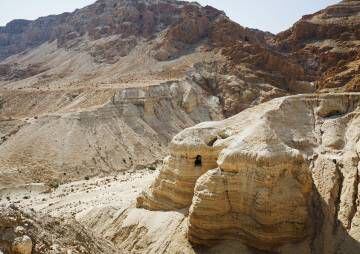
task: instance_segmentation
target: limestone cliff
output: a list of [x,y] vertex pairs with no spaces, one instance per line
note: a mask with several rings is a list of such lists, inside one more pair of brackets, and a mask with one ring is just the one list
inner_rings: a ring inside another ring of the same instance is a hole
[[330,94],[287,97],[276,99],[247,110],[226,120],[215,122],[206,122],[185,130],[173,138],[170,148],[170,155],[166,160],[158,178],[146,193],[142,194],[138,199],[137,206],[152,210],[176,210],[182,208],[188,210],[188,238],[192,243],[211,246],[225,240],[240,240],[253,248],[284,253],[293,247],[302,253],[356,253],[360,251],[358,222],[360,213],[358,188],[359,182],[359,116],[360,96],[356,94]]

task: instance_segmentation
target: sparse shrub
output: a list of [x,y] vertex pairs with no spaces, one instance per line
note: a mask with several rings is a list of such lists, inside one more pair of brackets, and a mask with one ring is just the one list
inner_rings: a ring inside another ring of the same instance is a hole
[[155,171],[156,169],[156,167],[154,166],[149,166],[148,169],[152,171]]
[[57,189],[60,185],[60,183],[56,180],[54,180],[50,182],[49,185],[52,189]]

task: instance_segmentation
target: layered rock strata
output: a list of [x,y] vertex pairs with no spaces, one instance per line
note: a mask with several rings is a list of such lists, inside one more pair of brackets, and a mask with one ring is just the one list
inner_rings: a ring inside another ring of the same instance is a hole
[[212,245],[222,240],[240,240],[249,246],[259,249],[284,251],[288,245],[301,243],[303,253],[342,253],[338,251],[360,251],[358,234],[359,204],[358,142],[360,138],[359,112],[360,94],[340,94],[338,95],[315,95],[288,97],[273,100],[250,109],[223,121],[203,123],[180,133],[172,140],[170,154],[158,178],[148,191],[138,198],[138,206],[153,210],[173,210],[181,208],[189,209],[188,238],[193,244]]
[[360,34],[360,2],[356,0],[351,1],[342,1],[325,9],[310,15],[305,15],[288,30],[278,34],[275,38],[275,44],[278,49],[284,53],[288,53],[290,58],[295,58],[298,63],[302,65],[306,73],[312,78],[316,85],[317,89],[324,91],[358,91],[359,76],[360,46],[359,42]]
[[213,103],[213,97],[204,93],[200,87],[184,80],[164,83],[147,87],[137,87],[122,89],[102,89],[62,91],[44,91],[36,95],[26,91],[14,94],[10,92],[0,93],[3,102],[0,116],[5,120],[0,122],[0,186],[9,187],[19,184],[35,182],[65,182],[72,180],[100,174],[108,174],[129,169],[135,169],[149,165],[161,159],[165,153],[167,145],[174,134],[185,128],[203,121],[222,118],[218,103]]

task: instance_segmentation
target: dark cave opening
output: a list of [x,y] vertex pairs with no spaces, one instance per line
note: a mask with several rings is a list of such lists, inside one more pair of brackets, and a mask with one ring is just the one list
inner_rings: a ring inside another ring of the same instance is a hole
[[199,155],[198,154],[195,160],[195,167],[201,167],[202,165],[202,157]]

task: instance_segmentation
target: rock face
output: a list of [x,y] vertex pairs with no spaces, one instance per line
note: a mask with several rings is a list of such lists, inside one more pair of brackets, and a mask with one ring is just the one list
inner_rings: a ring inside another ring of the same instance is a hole
[[[5,61],[0,66],[0,81],[14,81],[37,77],[39,82],[50,83],[54,79],[64,81],[68,84],[74,82],[97,79],[89,77],[107,64],[113,65],[120,61],[124,65],[125,57],[135,52],[138,47],[144,47],[140,56],[149,55],[152,61],[166,62],[197,51],[219,53],[226,58],[226,72],[233,74],[243,81],[252,85],[269,85],[291,94],[312,92],[317,89],[326,91],[330,89],[335,90],[358,91],[359,57],[359,1],[345,1],[314,14],[305,16],[290,29],[275,36],[269,33],[243,27],[227,18],[224,13],[209,6],[202,7],[198,4],[172,0],[141,0],[137,1],[123,0],[100,0],[93,4],[74,12],[40,18],[34,21],[16,20],[0,28],[0,61]],[[71,65],[75,72],[83,74],[80,78],[70,77],[70,71],[65,66],[71,56],[67,56],[50,65],[54,57],[47,58],[40,52],[45,52],[44,45],[53,45],[52,51],[58,57],[66,52],[71,52],[72,58],[78,61],[86,56],[88,61],[77,66]],[[232,115],[239,112],[239,106],[234,106]],[[28,80],[27,85],[36,85]],[[58,67],[63,66],[66,73]],[[144,59],[143,68],[147,67]],[[97,68],[90,68],[93,63]],[[267,93],[265,87],[262,92]]]
[[247,245],[257,249],[287,253],[292,248],[298,248],[304,253],[357,253],[360,249],[357,221],[360,211],[358,200],[359,159],[358,155],[360,95],[356,94],[341,94],[337,95],[315,95],[288,97],[273,100],[250,109],[223,121],[203,123],[188,129],[175,136],[170,147],[170,153],[159,176],[149,190],[138,198],[137,206],[152,210],[170,210],[189,209],[188,238],[192,243],[211,246],[223,240],[240,240]]
[[302,65],[305,71],[316,83],[317,89],[326,91],[330,89],[335,90],[358,91],[358,89],[360,49],[359,39],[360,23],[360,1],[341,1],[340,3],[329,7],[314,14],[305,16],[290,29],[277,35],[275,39],[277,45],[281,51],[289,53],[293,57]]
[[[0,29],[0,94],[3,88],[10,90],[16,98],[19,89],[29,89],[35,98],[41,95],[41,91],[68,90],[81,88],[110,87],[147,86],[151,83],[159,84],[166,81],[184,79],[190,73],[192,79],[208,93],[218,98],[224,116],[229,117],[247,108],[270,100],[277,97],[293,94],[314,92],[316,89],[357,91],[358,77],[358,1],[345,1],[312,15],[306,16],[291,29],[275,36],[269,33],[243,27],[227,18],[224,13],[209,6],[203,7],[195,3],[167,0],[149,0],[129,1],[101,0],[89,6],[71,13],[40,18],[34,21],[17,20]],[[195,107],[192,101],[187,107]]]
[[[63,182],[95,175],[122,171],[152,164],[161,159],[172,136],[181,130],[202,121],[214,120],[223,118],[219,104],[211,102],[212,96],[204,94],[201,88],[194,83],[185,80],[176,82],[169,82],[158,85],[141,88],[88,90],[48,92],[41,93],[36,97],[27,91],[14,98],[12,92],[3,94],[5,103],[2,115],[6,121],[1,125],[4,132],[0,132],[0,158],[1,164],[0,181],[1,187],[8,187],[12,185],[35,182]],[[24,118],[32,114],[30,119],[19,121],[7,119],[5,115],[10,115],[14,118]],[[47,105],[56,98],[57,103],[52,110]],[[11,180],[14,176],[14,171],[18,175],[15,179]],[[21,101],[22,107],[16,107]]]
[[226,117],[229,117],[245,109],[270,100],[274,98],[287,95],[289,92],[288,88],[284,87],[282,82],[275,84],[275,80],[271,81],[258,75],[259,73],[254,70],[237,70],[243,68],[247,69],[249,66],[245,67],[243,63],[233,69],[227,63],[213,62],[208,63],[199,63],[194,66],[194,71],[190,74],[191,79],[209,93],[219,98],[219,102]]
[[[303,66],[299,64],[296,57],[279,49],[283,49],[273,42],[274,35],[257,30],[246,28],[232,21],[222,12],[210,6],[201,7],[199,4],[172,0],[149,0],[129,1],[101,0],[87,7],[72,13],[46,17],[33,21],[24,21],[18,20],[11,22],[5,27],[0,28],[0,60],[4,60],[0,67],[0,84],[10,85],[18,81],[21,87],[42,87],[52,85],[59,87],[77,86],[90,80],[96,84],[104,82],[110,76],[118,82],[119,70],[136,65],[141,65],[142,72],[149,68],[151,75],[167,72],[169,76],[180,71],[184,74],[191,69],[193,61],[187,61],[185,70],[174,65],[164,68],[169,61],[196,53],[201,53],[196,62],[200,64],[206,63],[204,54],[212,53],[212,64],[216,66],[215,75],[218,72],[230,74],[245,83],[250,97],[243,97],[238,90],[231,88],[233,96],[224,105],[227,116],[233,115],[246,108],[255,96],[249,87],[254,86],[269,99],[282,94],[309,92],[315,90],[309,82],[314,80],[306,73]],[[282,93],[270,93],[274,89],[279,89]],[[235,101],[246,101],[241,105],[236,105]],[[215,84],[220,92],[222,84]],[[130,55],[136,55],[131,59],[126,59]],[[140,78],[150,76],[148,72]],[[159,62],[158,68],[152,68]],[[129,74],[135,76],[135,70]],[[141,63],[134,62],[134,58]],[[114,67],[110,71],[109,66]]]
[[[213,8],[202,8],[197,4],[171,0],[154,1],[144,0],[135,1],[127,0],[101,0],[89,6],[74,12],[40,18],[34,21],[20,20],[15,20],[0,28],[0,61],[10,56],[36,47],[46,42],[56,41],[59,48],[75,49],[83,41],[88,39],[92,42],[113,36],[117,36],[116,44],[112,43],[107,43],[100,45],[95,43],[94,47],[90,46],[94,43],[89,43],[89,51],[98,51],[96,55],[100,54],[104,57],[103,61],[107,62],[127,54],[132,49],[143,39],[148,39],[160,32],[166,31],[169,27],[168,37],[175,43],[193,44],[207,36],[210,22],[223,13]],[[128,51],[115,52],[118,48],[123,48],[124,44],[128,45]],[[101,45],[106,51],[100,52]]]

